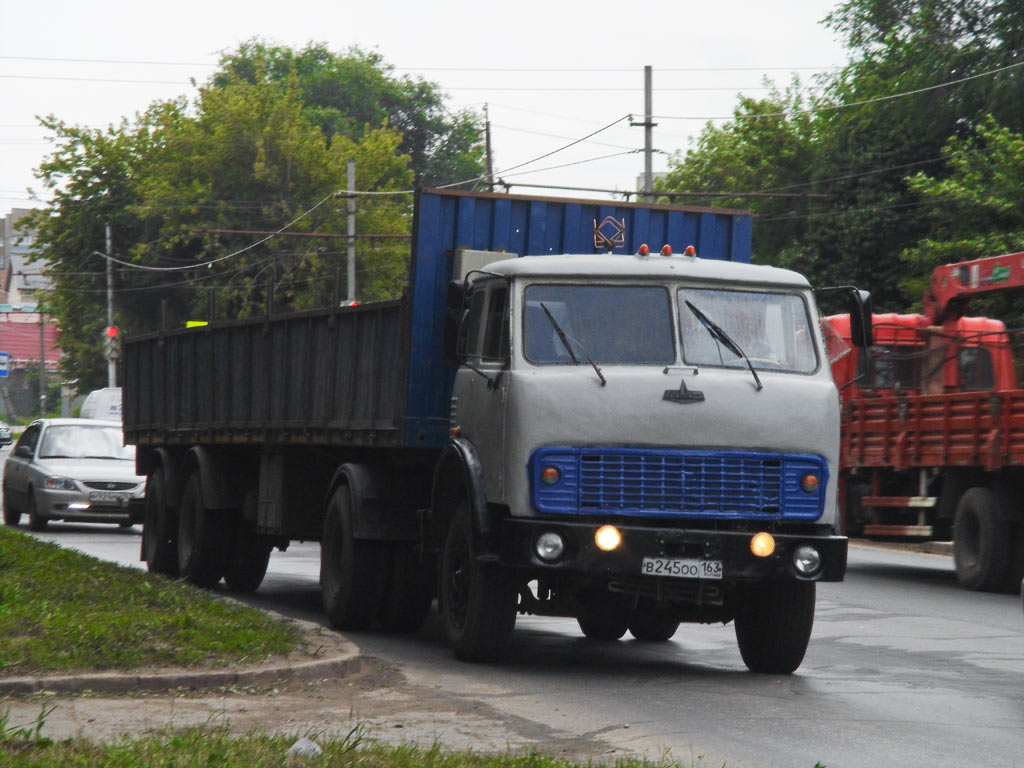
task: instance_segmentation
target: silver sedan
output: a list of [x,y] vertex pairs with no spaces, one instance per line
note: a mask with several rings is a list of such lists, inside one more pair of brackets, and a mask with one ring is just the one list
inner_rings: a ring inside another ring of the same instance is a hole
[[40,531],[51,520],[116,523],[127,526],[142,519],[146,479],[135,474],[135,446],[124,446],[121,424],[91,419],[39,419],[28,426],[12,450],[4,467],[2,485],[4,523],[17,526],[23,514],[27,515],[31,529]]

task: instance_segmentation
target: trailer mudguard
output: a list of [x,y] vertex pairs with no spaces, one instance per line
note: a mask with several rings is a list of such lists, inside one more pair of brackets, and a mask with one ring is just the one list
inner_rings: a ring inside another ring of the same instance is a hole
[[[244,473],[240,472],[236,460],[226,454],[220,454],[204,446],[199,445],[189,448],[184,469],[190,469],[190,464],[199,470],[203,502],[204,507],[208,510],[242,508],[245,494]],[[187,482],[189,472],[181,472],[179,489]]]
[[482,465],[475,447],[464,438],[452,437],[440,456],[434,474],[431,510],[432,531],[437,544],[443,543],[450,521],[462,500],[469,502],[474,535],[479,548],[478,552],[496,553],[499,539],[499,528],[489,509],[484,492],[484,482]]
[[426,495],[418,495],[416,489],[421,484],[407,473],[416,471],[402,468],[366,464],[346,463],[337,468],[324,501],[325,510],[337,488],[344,486],[348,488],[352,506],[353,538],[363,540],[388,541],[418,541],[420,537],[420,527],[417,510],[425,505]]
[[136,457],[136,474],[143,476],[149,476],[158,469],[163,470],[164,492],[165,500],[168,506],[175,507],[179,504],[184,483],[186,478],[182,477],[179,464],[180,456],[176,457],[167,447],[160,447],[144,450],[138,449]]

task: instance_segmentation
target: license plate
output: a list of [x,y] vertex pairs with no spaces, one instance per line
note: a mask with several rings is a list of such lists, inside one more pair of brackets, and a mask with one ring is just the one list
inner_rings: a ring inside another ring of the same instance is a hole
[[89,498],[90,502],[111,503],[121,506],[125,505],[129,499],[128,494],[106,491],[95,491],[89,493]]
[[643,559],[641,569],[642,574],[646,575],[682,578],[721,580],[723,576],[722,561],[712,560],[686,559],[676,558],[654,558],[648,557]]

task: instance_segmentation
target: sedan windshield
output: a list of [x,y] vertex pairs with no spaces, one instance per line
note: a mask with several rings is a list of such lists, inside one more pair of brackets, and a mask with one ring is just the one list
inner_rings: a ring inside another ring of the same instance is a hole
[[102,458],[126,460],[134,460],[135,451],[134,446],[124,446],[121,428],[92,425],[55,425],[47,428],[43,435],[39,453],[39,459],[56,458]]
[[524,321],[524,352],[530,362],[544,364],[588,364],[588,358],[598,364],[671,364],[676,360],[672,329],[672,312],[668,290],[660,286],[532,284],[526,287]]
[[678,293],[679,314],[683,359],[686,364],[734,367],[748,367],[747,360],[714,335],[689,306],[688,302],[724,332],[746,356],[754,369],[809,373],[817,369],[817,356],[806,304],[800,296],[795,294],[709,289],[681,288]]

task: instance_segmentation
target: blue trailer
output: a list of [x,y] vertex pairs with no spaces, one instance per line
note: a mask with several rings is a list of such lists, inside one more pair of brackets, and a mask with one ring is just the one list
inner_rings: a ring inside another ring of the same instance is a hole
[[409,631],[419,627],[435,598],[454,652],[467,661],[499,658],[508,646],[517,613],[576,617],[586,637],[666,640],[681,622],[735,621],[740,648],[751,670],[789,672],[800,664],[811,628],[815,581],[843,578],[847,540],[838,535],[835,498],[839,414],[814,302],[805,278],[788,271],[750,265],[751,216],[743,211],[426,190],[416,197],[408,287],[400,300],[231,321],[134,337],[124,343],[124,430],[148,481],[142,555],[151,569],[209,587],[222,579],[236,591],[258,588],[272,548],[299,539],[320,541],[324,611],[337,628]]

